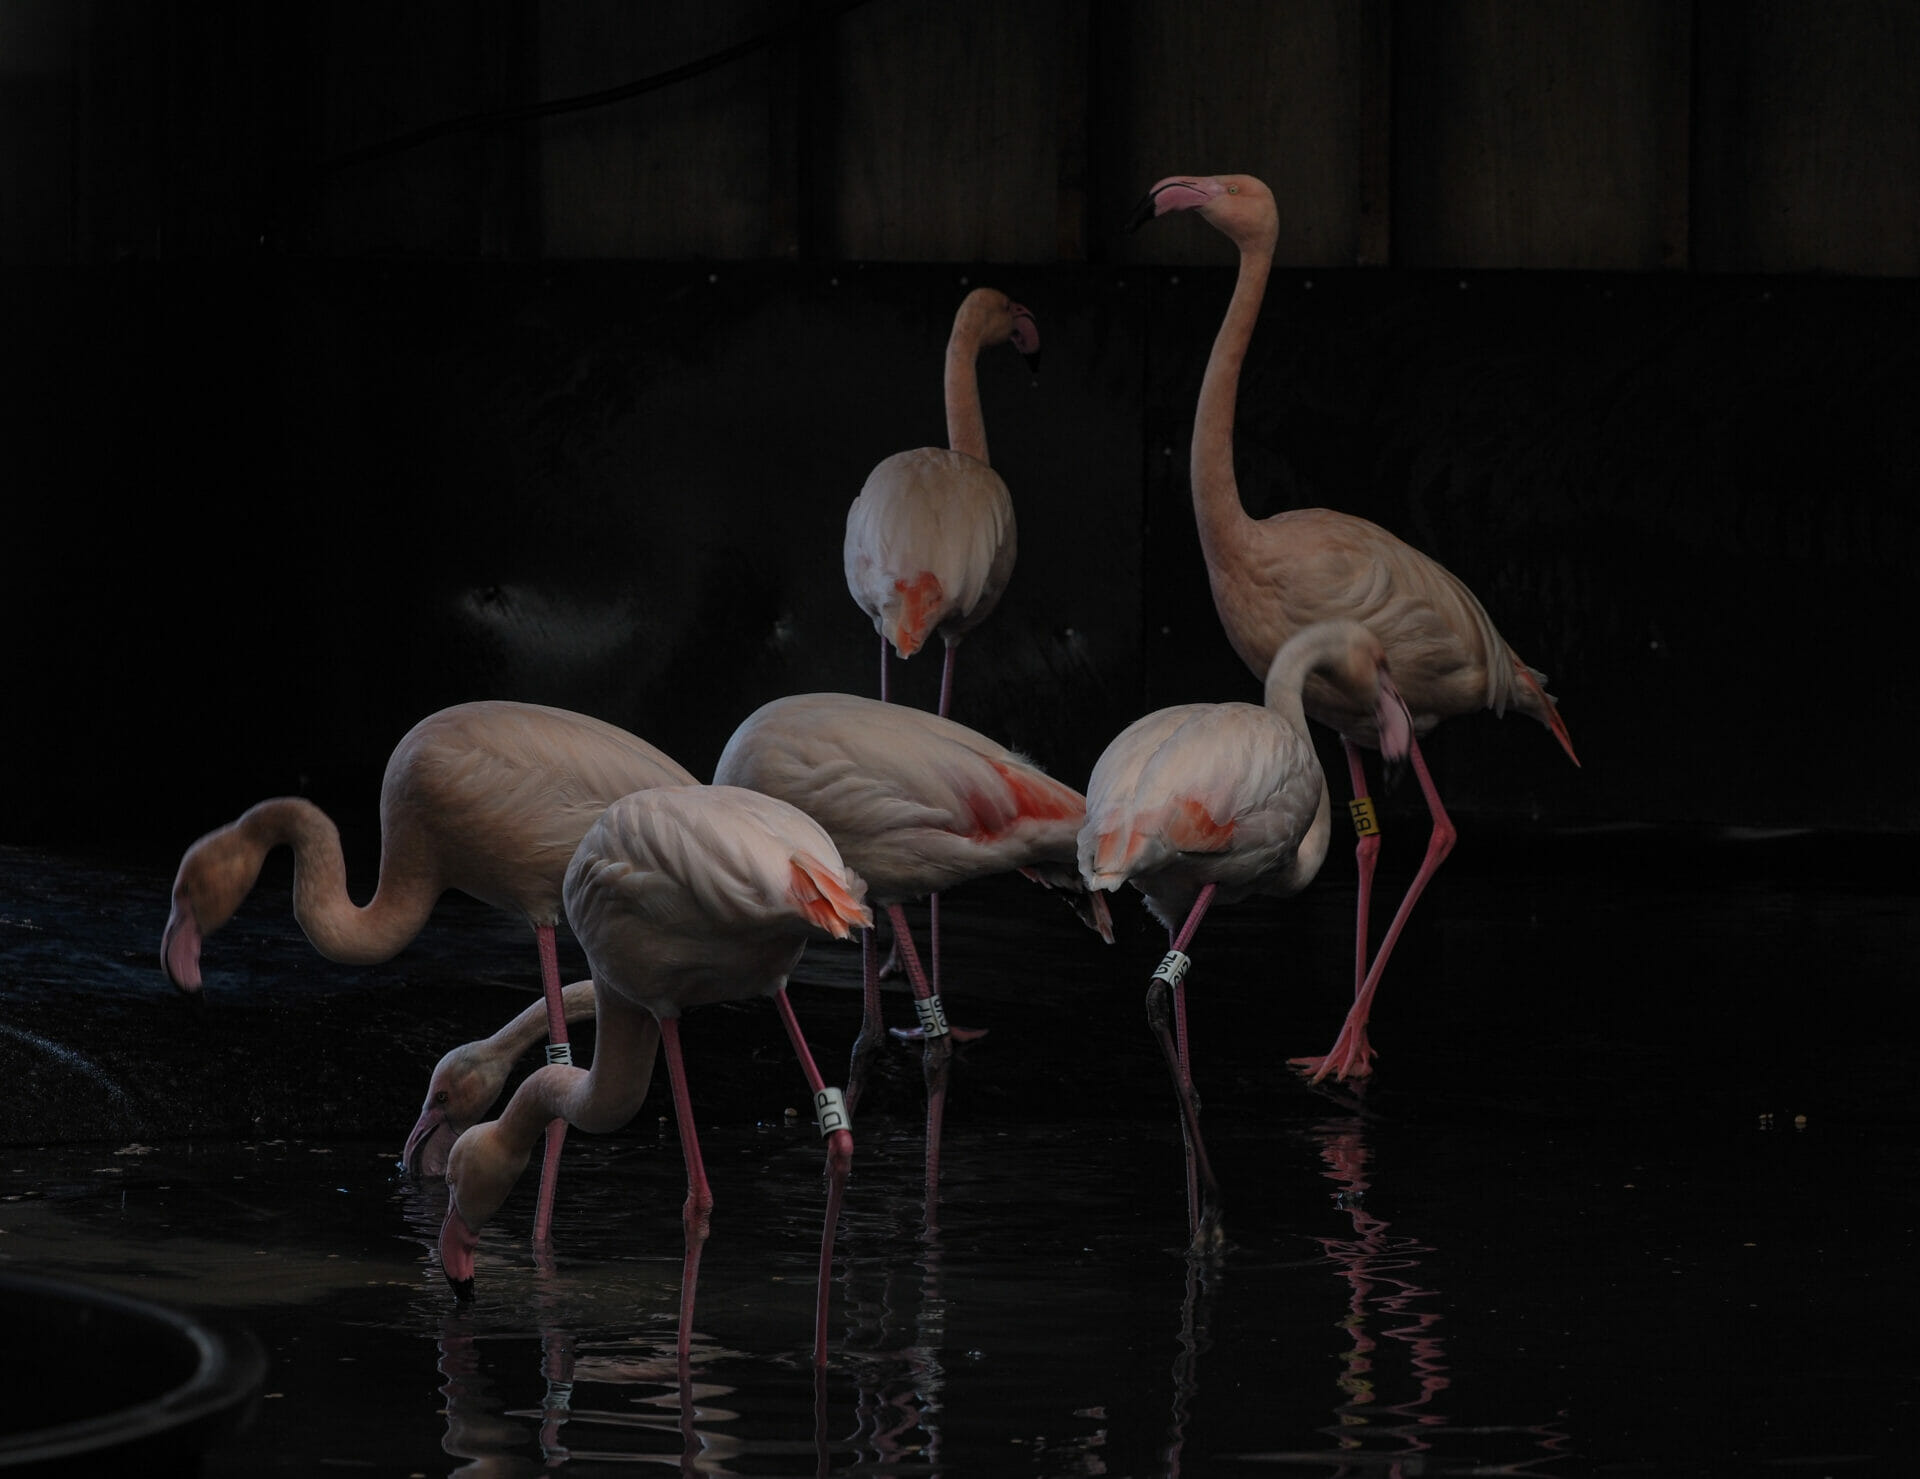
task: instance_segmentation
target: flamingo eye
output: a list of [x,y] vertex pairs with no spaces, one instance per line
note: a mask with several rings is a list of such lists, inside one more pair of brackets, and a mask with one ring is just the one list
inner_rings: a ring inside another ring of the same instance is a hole
[[1232,194],[1239,194],[1239,187],[1236,185],[1227,185],[1227,193]]
[[449,1095],[449,1091],[443,1088],[435,1093],[434,1102],[441,1105],[447,1102]]

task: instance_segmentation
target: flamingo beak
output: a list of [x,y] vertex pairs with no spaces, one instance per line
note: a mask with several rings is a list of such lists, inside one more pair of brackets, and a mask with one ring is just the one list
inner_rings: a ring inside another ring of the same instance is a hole
[[443,1272],[458,1302],[463,1304],[470,1303],[474,1296],[474,1255],[478,1239],[459,1212],[456,1204],[450,1202],[438,1240]]
[[1011,341],[1026,363],[1030,373],[1037,376],[1040,365],[1040,342],[1036,323],[1030,311],[1018,304],[1012,304],[1013,332]]
[[423,1111],[405,1142],[400,1163],[402,1169],[410,1175],[426,1174],[430,1176],[444,1175],[446,1165],[446,1152],[443,1147],[434,1154],[426,1153],[437,1146],[440,1138],[436,1133],[447,1127],[444,1111],[436,1107],[429,1107]]

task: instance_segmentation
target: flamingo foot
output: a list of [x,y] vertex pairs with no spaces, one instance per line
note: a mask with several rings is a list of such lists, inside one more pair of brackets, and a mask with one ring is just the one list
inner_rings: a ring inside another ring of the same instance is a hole
[[1189,1259],[1210,1260],[1218,1257],[1225,1249],[1225,1238],[1221,1223],[1221,1209],[1217,1200],[1209,1195],[1204,1198],[1188,1253]]
[[[958,1043],[967,1043],[979,1040],[988,1034],[991,1029],[973,1029],[949,1024],[948,1034]],[[921,1042],[925,1036],[924,1029],[917,1027],[911,1028],[889,1028],[891,1035],[903,1042]]]
[[1357,1027],[1343,1028],[1331,1050],[1326,1055],[1297,1057],[1289,1060],[1290,1065],[1301,1070],[1312,1083],[1319,1083],[1331,1074],[1339,1081],[1355,1080],[1369,1077],[1374,1053],[1363,1024]]

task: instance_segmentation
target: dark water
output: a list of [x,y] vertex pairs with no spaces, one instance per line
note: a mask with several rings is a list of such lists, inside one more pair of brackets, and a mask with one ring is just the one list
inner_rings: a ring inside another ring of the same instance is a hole
[[[531,1254],[532,1176],[483,1235],[474,1305],[455,1306],[432,1254],[445,1190],[399,1177],[393,1160],[435,1056],[528,1000],[533,951],[518,931],[458,902],[392,967],[355,970],[318,963],[267,884],[208,950],[210,1006],[197,1014],[172,999],[154,966],[167,871],[6,854],[0,1042],[12,1143],[0,1149],[0,1264],[127,1289],[251,1328],[273,1363],[253,1419],[210,1459],[209,1473],[580,1474],[659,1468],[771,1474],[1907,1474],[1915,1463],[1920,1152],[1903,1007],[1919,935],[1911,890],[1887,884],[1886,848],[1787,838],[1685,843],[1637,834],[1488,847],[1443,871],[1387,978],[1376,1014],[1379,1073],[1363,1090],[1306,1087],[1278,1064],[1330,1043],[1344,1004],[1350,872],[1287,905],[1216,911],[1193,945],[1194,1056],[1231,1244],[1214,1266],[1185,1260],[1180,1134],[1139,1001],[1164,941],[1132,907],[1111,950],[1024,883],[980,884],[947,900],[950,1014],[991,1031],[956,1061],[937,1235],[924,1234],[915,1049],[897,1048],[863,1108],[833,1287],[829,1365],[809,1363],[822,1179],[818,1137],[784,1115],[806,1099],[770,1006],[715,1007],[686,1019],[690,1074],[717,1205],[701,1274],[689,1406],[674,1369],[684,1171],[660,1086],[639,1121],[615,1137],[570,1136],[549,1265]],[[824,1066],[842,1064],[854,1023],[857,951],[813,950],[792,991]],[[107,1126],[75,1142],[46,1124]]]

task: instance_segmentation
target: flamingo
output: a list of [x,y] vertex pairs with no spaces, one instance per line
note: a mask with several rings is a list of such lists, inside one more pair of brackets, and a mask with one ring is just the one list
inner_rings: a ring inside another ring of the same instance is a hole
[[850,1124],[839,1092],[824,1085],[787,997],[785,980],[811,938],[843,938],[872,924],[863,882],[843,862],[828,833],[800,811],[774,798],[732,786],[662,786],[620,798],[586,831],[565,875],[566,916],[585,950],[598,991],[597,1042],[591,1068],[549,1064],[525,1078],[499,1119],[470,1127],[454,1144],[447,1160],[449,1203],[439,1241],[443,1272],[462,1301],[472,1298],[476,1239],[522,1172],[544,1121],[557,1115],[593,1134],[618,1129],[637,1113],[650,1081],[656,1039],[665,1049],[688,1180],[678,1356],[688,1361],[697,1272],[714,1202],[701,1159],[680,1044],[679,1016],[691,1006],[772,995],[812,1091],[828,1150],[830,1189],[820,1259],[814,1362],[823,1366],[834,1232],[852,1153]]
[[[404,1145],[401,1161],[408,1173],[443,1177],[448,1147],[471,1125],[480,1121],[498,1099],[516,1062],[544,1036],[547,1024],[544,997],[528,1006],[488,1037],[458,1045],[444,1054],[432,1071],[420,1114]],[[595,992],[591,979],[568,984],[562,991],[564,1017],[570,1025],[595,1018]]]
[[[380,796],[381,856],[378,883],[367,905],[355,905],[348,893],[338,828],[316,805],[295,796],[268,799],[190,845],[179,864],[161,947],[162,969],[183,994],[201,991],[201,943],[228,922],[251,889],[269,852],[283,843],[294,852],[294,914],[311,943],[330,961],[370,965],[392,959],[419,934],[441,894],[454,888],[526,920],[535,932],[550,1039],[559,1057],[567,1036],[555,937],[565,871],[580,838],[608,803],[640,788],[694,783],[696,777],[646,741],[599,719],[557,708],[485,699],[440,710],[414,724],[389,757]],[[540,1244],[548,1239],[564,1123],[550,1126],[535,1235]]]
[[[888,645],[904,659],[914,655],[936,631],[943,638],[944,654],[937,712],[949,716],[957,647],[964,636],[992,613],[1010,578],[1017,554],[1016,520],[1007,486],[991,466],[977,377],[977,356],[983,347],[1011,342],[1032,368],[1038,368],[1039,339],[1032,313],[996,289],[981,286],[970,291],[957,309],[945,355],[943,385],[949,446],[896,453],[877,465],[847,512],[842,564],[850,592],[880,633],[880,697],[890,698]],[[934,990],[938,989],[940,970],[939,896],[929,895],[929,936]]]
[[[1076,869],[1077,840],[1086,798],[1015,753],[956,721],[922,710],[842,693],[810,693],[775,699],[751,714],[729,738],[716,767],[714,783],[748,787],[792,803],[825,827],[849,865],[866,881],[869,901],[887,912],[915,994],[927,1088],[926,1175],[929,1217],[937,1199],[939,1153],[951,1034],[940,997],[923,970],[903,911],[903,902],[974,879],[1017,869],[1044,886],[1066,889],[1090,926],[1111,944],[1111,923],[1104,897],[1084,892]],[[849,1070],[848,1097],[856,1105],[868,1062],[883,1036],[874,935],[863,938],[864,1014]]]
[[[1360,619],[1380,636],[1418,736],[1448,718],[1488,708],[1503,716],[1509,707],[1546,725],[1576,766],[1580,763],[1542,675],[1512,652],[1471,590],[1443,566],[1370,521],[1326,509],[1293,509],[1255,521],[1243,508],[1234,471],[1233,430],[1238,383],[1270,274],[1278,228],[1276,201],[1267,186],[1251,175],[1173,176],[1158,182],[1133,212],[1132,226],[1174,211],[1193,211],[1232,241],[1240,253],[1236,283],[1206,367],[1196,409],[1190,456],[1191,497],[1216,609],[1233,649],[1256,676],[1263,676],[1286,638],[1312,622],[1339,617]],[[1381,839],[1359,747],[1377,748],[1364,700],[1317,676],[1305,688],[1305,712],[1340,734],[1353,788],[1359,876],[1353,1004],[1329,1054],[1292,1060],[1313,1078],[1360,1078],[1370,1073],[1373,1053],[1366,1028],[1381,975],[1417,901],[1457,838],[1416,740],[1409,753],[1433,825],[1425,855],[1370,965],[1368,959],[1370,894]]]
[[938,713],[949,713],[956,646],[993,611],[1009,580],[1017,552],[1016,522],[1008,489],[990,464],[975,365],[981,347],[1009,342],[1033,364],[1038,352],[1038,333],[1031,313],[998,290],[982,287],[970,291],[956,312],[945,355],[944,387],[949,446],[893,453],[874,468],[848,511],[842,561],[850,593],[880,633],[881,698],[889,697],[889,644],[903,659],[913,656],[937,631],[945,645]]
[[[1390,761],[1411,753],[1413,724],[1389,674],[1385,647],[1369,628],[1349,619],[1307,625],[1284,644],[1269,665],[1263,703],[1192,703],[1156,710],[1131,723],[1104,750],[1089,780],[1086,820],[1078,835],[1078,865],[1087,888],[1110,891],[1131,882],[1169,933],[1172,948],[1152,977],[1147,999],[1148,1018],[1162,1046],[1180,1105],[1186,1152],[1191,1249],[1205,1255],[1220,1246],[1219,1193],[1201,1140],[1187,1044],[1184,980],[1190,958],[1184,952],[1212,903],[1235,903],[1256,893],[1285,899],[1306,887],[1318,873],[1330,841],[1330,804],[1325,778],[1306,725],[1302,691],[1316,674],[1325,674],[1347,694],[1367,696],[1372,740]],[[1172,987],[1174,1027],[1168,1030],[1168,986]]]

